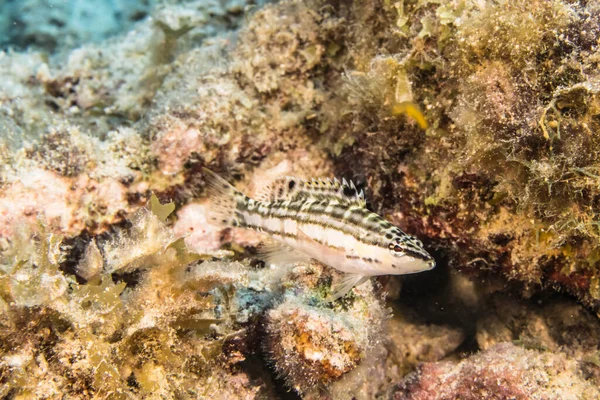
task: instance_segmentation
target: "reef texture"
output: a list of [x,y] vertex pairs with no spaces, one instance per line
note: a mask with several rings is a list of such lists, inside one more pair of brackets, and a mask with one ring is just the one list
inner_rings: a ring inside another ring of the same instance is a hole
[[[386,14],[370,3],[356,5],[362,28],[354,33],[357,42],[347,45],[356,70],[347,74],[347,102],[326,137],[334,143],[346,142],[335,159],[356,161],[336,163],[338,173],[356,176],[369,188],[372,204],[406,229],[428,239],[431,247],[450,267],[481,276],[497,273],[530,289],[551,287],[572,293],[595,309],[600,305],[597,214],[599,196],[596,171],[600,165],[598,138],[599,127],[598,20],[600,8],[596,2],[533,1],[489,2],[447,1],[394,2]],[[419,106],[430,128],[419,130],[420,112],[406,106],[408,100]]]
[[[334,2],[174,1],[124,2],[102,2],[90,12],[81,1],[8,2],[1,18],[19,20],[4,46],[31,49],[0,52],[0,296],[0,398],[301,398],[312,399],[596,398],[600,377],[600,324],[594,312],[600,310],[599,188],[600,170],[600,7],[597,2],[554,0],[519,1],[423,0]],[[423,241],[436,258],[438,269],[420,276],[374,278],[335,303],[325,302],[338,273],[315,262],[266,267],[255,250],[262,238],[256,233],[208,226],[202,167],[210,167],[251,196],[272,177],[288,174],[304,177],[334,176],[351,178],[366,190],[369,206]],[[73,16],[91,17],[98,12],[109,22],[95,26]],[[49,14],[37,5],[56,5]]]
[[[449,309],[450,313],[463,312],[470,308],[468,318],[474,325],[465,323],[463,329],[473,332],[476,348],[482,352],[465,355],[461,360],[451,357],[442,362],[426,362],[417,366],[416,370],[405,376],[389,393],[391,399],[560,399],[597,398],[600,394],[598,390],[600,371],[598,339],[600,335],[600,323],[597,317],[571,301],[555,297],[540,297],[534,302],[519,300],[490,286],[477,288],[477,305],[463,303],[460,312],[458,304]],[[450,298],[442,296],[438,299],[449,305]],[[459,285],[450,285],[449,289],[455,291]],[[463,300],[470,291],[465,291],[463,286]]]
[[592,399],[600,397],[600,392],[595,384],[586,380],[579,369],[577,363],[562,355],[551,355],[547,353],[526,349],[507,343],[502,343],[456,364],[449,362],[429,363],[419,366],[417,370],[405,378],[391,398],[395,400],[416,400],[437,399],[441,400],[460,399],[470,400],[481,399],[574,399]]

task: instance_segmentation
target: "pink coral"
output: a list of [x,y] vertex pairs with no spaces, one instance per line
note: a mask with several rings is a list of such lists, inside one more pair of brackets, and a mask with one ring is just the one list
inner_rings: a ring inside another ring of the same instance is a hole
[[159,164],[159,168],[163,174],[172,175],[181,171],[184,164],[190,156],[193,151],[199,152],[206,151],[205,139],[197,128],[186,124],[180,120],[176,120],[159,139],[152,144],[152,150],[157,156]]
[[105,224],[114,223],[118,218],[118,214],[128,206],[125,187],[115,179],[107,178],[100,182],[94,180],[83,174],[73,178],[63,177],[54,172],[39,169],[35,169],[23,175],[21,179],[5,187],[0,193],[0,236],[9,237],[14,234],[19,225],[23,224],[34,225],[38,217],[56,232],[69,235],[77,235],[92,223],[92,218],[99,214],[104,217],[99,221]]
[[427,400],[432,399],[445,400],[460,399],[464,400],[503,399],[525,400],[530,399],[562,399],[599,398],[600,391],[583,376],[576,361],[568,358],[562,353],[543,352],[525,349],[506,342],[494,346],[483,352],[470,357],[456,364],[451,362],[426,363],[421,365],[416,372],[408,375],[397,387],[392,397],[395,400]]
[[176,237],[185,237],[185,243],[190,249],[198,253],[202,253],[208,250],[218,250],[222,244],[223,234],[220,228],[210,225],[207,220],[208,205],[202,203],[193,203],[185,206],[177,213],[177,221],[172,229]]

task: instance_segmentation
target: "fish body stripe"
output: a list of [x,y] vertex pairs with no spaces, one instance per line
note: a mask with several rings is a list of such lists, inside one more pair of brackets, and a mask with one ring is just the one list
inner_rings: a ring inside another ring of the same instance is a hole
[[[242,225],[266,228],[271,232],[282,231],[290,232],[290,229],[284,229],[284,221],[289,220],[304,224],[313,224],[338,230],[353,237],[361,242],[370,244],[375,243],[383,244],[390,241],[385,237],[391,225],[376,214],[357,207],[346,208],[335,202],[320,203],[302,202],[287,203],[282,201],[280,204],[274,204],[262,203],[257,206],[243,207],[241,211],[242,219],[246,222]],[[395,229],[395,235],[402,231]]]
[[365,276],[388,274],[402,274],[419,272],[433,268],[435,262],[417,238],[407,234],[378,215],[366,209],[363,192],[358,193],[354,184],[346,181],[314,180],[309,181],[292,178],[280,179],[270,186],[266,197],[251,199],[213,172],[203,168],[208,195],[213,200],[208,212],[208,220],[223,227],[232,226],[252,229],[266,234],[304,255],[344,272],[352,274],[333,295],[335,299],[354,284],[361,282]]
[[249,199],[250,201],[238,204],[242,222],[248,220],[244,225],[260,227],[268,230],[272,234],[279,231],[298,236],[297,226],[291,227],[289,222],[283,222],[289,220],[297,223],[318,225],[324,228],[330,228],[351,236],[362,243],[372,245],[387,246],[392,238],[396,237],[400,239],[400,244],[405,248],[407,253],[416,256],[429,256],[422,248],[422,244],[415,243],[413,238],[378,215],[360,206],[344,204],[334,199],[310,201],[276,201],[272,203],[260,202]]
[[[301,224],[300,229],[312,233],[310,236],[312,241],[329,248],[333,250],[342,250],[346,252],[351,251],[360,240],[346,232],[312,223]],[[272,237],[286,242],[290,244],[301,241],[297,234],[269,228],[264,226],[249,224],[243,224],[243,228],[251,229],[268,234]],[[346,255],[346,259],[361,259],[366,262],[372,262],[378,264],[382,262],[374,257],[363,257],[356,255]],[[333,244],[328,239],[333,237],[334,239],[338,238],[332,242],[339,244]],[[362,242],[365,244],[373,245],[372,244]]]
[[374,231],[379,228],[387,229],[393,227],[390,223],[378,215],[363,208],[355,206],[349,206],[333,201],[325,202],[281,202],[272,204],[255,202],[252,203],[259,203],[259,205],[252,204],[248,206],[240,205],[240,210],[258,214],[263,217],[277,216],[284,218],[301,218],[308,215],[328,218],[362,226],[366,229]]

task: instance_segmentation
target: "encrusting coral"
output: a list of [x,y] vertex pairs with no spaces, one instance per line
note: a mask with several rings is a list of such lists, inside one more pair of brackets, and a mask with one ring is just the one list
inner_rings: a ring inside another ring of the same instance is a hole
[[[513,2],[418,2],[383,3],[383,13],[372,2],[356,6],[361,23],[360,41],[347,45],[356,69],[347,75],[348,105],[328,137],[336,144],[345,143],[339,153],[338,171],[360,177],[371,188],[373,202],[408,231],[421,233],[451,266],[471,273],[497,273],[531,287],[553,287],[571,292],[591,306],[597,305],[596,222],[597,183],[594,172],[598,165],[598,45],[598,4],[559,1]],[[419,103],[430,126],[425,132],[409,116],[393,116],[393,105],[408,98]]]
[[[266,332],[263,345],[269,359],[278,375],[282,377],[290,387],[303,394],[318,393],[357,367],[376,347],[381,345],[382,324],[386,317],[386,312],[381,302],[374,293],[372,287],[356,289],[355,294],[342,305],[319,304],[325,295],[327,281],[331,282],[331,271],[326,271],[317,262],[306,265],[300,264],[294,267],[283,279],[285,289],[284,300],[266,313]],[[343,380],[347,397],[353,394],[356,383],[351,378]]]
[[422,364],[416,371],[405,378],[394,391],[390,398],[395,400],[412,399],[418,400],[433,399],[445,400],[454,399],[539,399],[556,398],[564,399],[597,398],[600,394],[597,386],[590,382],[582,375],[576,362],[561,354],[550,354],[534,350],[529,350],[507,343],[500,343],[481,353],[456,364],[449,362]]
[[[594,2],[553,0],[517,1],[424,0],[344,2],[288,1],[266,5],[249,1],[173,1],[147,3],[131,31],[73,48],[82,38],[61,41],[61,30],[38,31],[32,43],[62,50],[50,56],[37,49],[0,52],[0,303],[0,398],[279,398],[284,390],[292,397],[349,399],[396,398],[552,398],[555,389],[567,396],[598,397],[598,318],[570,300],[552,298],[548,291],[568,292],[595,312],[600,304],[598,233],[599,31],[600,6]],[[353,178],[366,192],[370,208],[424,241],[439,267],[424,277],[374,279],[334,303],[326,302],[335,272],[315,262],[273,267],[264,266],[256,255],[259,235],[234,229],[221,230],[207,224],[202,167],[210,167],[250,195],[273,175]]]

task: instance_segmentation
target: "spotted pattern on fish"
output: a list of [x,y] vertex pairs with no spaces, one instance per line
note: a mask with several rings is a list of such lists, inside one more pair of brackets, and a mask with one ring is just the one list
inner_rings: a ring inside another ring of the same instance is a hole
[[364,191],[358,191],[354,182],[343,179],[341,182],[336,179],[320,179],[304,180],[293,177],[285,177],[276,180],[265,186],[258,196],[258,200],[270,203],[273,203],[283,199],[292,201],[297,200],[315,199],[320,200],[334,198],[342,199],[347,203],[354,203],[363,208],[366,204],[364,195]]

